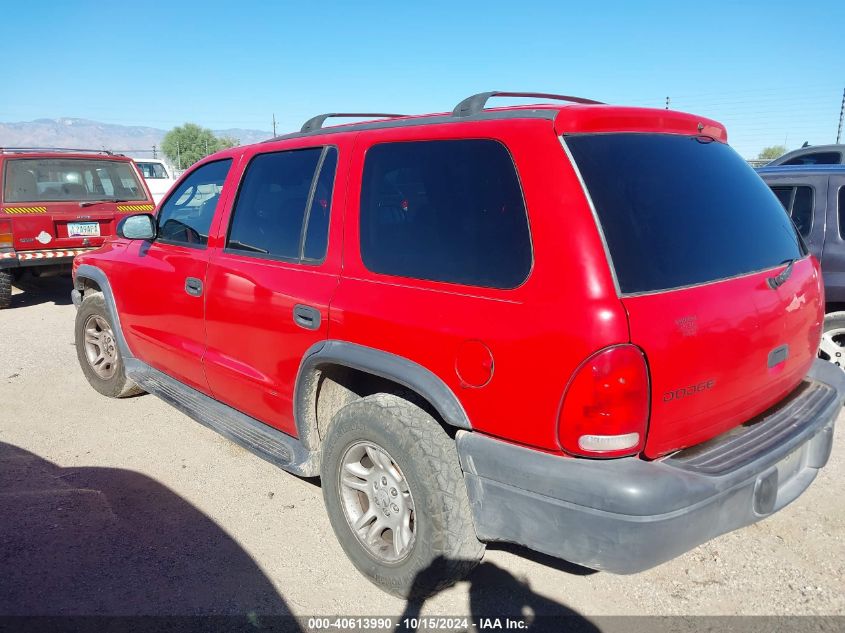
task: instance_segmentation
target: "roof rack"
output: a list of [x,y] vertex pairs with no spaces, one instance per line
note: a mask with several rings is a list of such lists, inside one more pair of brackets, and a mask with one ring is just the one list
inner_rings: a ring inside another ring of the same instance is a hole
[[521,92],[489,91],[475,94],[459,102],[452,112],[453,116],[460,117],[467,117],[478,113],[484,110],[486,104],[489,99],[493,97],[519,97],[536,98],[566,101],[583,104],[602,104],[603,102],[593,100],[580,97],[545,93]]
[[304,123],[300,131],[302,133],[312,132],[323,127],[323,123],[329,118],[393,118],[407,116],[402,114],[378,113],[324,113],[311,118]]
[[94,149],[66,148],[48,147],[0,147],[0,153],[24,153],[47,152],[89,153],[94,153],[110,155],[115,155],[115,153],[109,150],[102,149],[98,150]]

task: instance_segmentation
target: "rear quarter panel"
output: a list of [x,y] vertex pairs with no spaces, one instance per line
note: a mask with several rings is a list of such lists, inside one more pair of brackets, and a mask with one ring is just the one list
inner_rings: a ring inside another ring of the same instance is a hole
[[[343,274],[331,307],[329,338],[354,342],[405,357],[436,373],[458,397],[475,429],[510,441],[558,452],[557,417],[562,395],[573,370],[589,355],[603,346],[628,341],[627,321],[614,287],[597,228],[576,176],[548,120],[515,120],[386,129],[364,132],[358,138],[351,165],[345,228]],[[369,272],[362,262],[359,246],[359,213],[362,171],[367,150],[378,142],[467,138],[497,139],[506,145],[517,167],[528,212],[533,245],[534,264],[527,281],[511,291],[403,278]],[[464,384],[456,371],[456,359],[462,346],[478,341],[487,346],[493,355],[493,377],[481,388]]]

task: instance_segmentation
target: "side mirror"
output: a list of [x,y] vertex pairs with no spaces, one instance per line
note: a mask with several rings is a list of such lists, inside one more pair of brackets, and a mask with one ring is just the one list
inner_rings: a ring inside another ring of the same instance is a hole
[[127,239],[134,240],[153,240],[156,236],[157,232],[156,219],[150,214],[137,214],[124,217],[118,224],[116,230],[117,236]]

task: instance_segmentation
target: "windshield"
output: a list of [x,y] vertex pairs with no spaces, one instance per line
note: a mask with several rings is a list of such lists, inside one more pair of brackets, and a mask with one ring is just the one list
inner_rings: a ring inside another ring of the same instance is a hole
[[129,162],[104,159],[49,158],[45,159],[14,159],[7,161],[4,183],[4,202],[82,201],[115,199],[128,201],[146,200],[146,194]]
[[137,165],[142,174],[145,179],[167,179],[168,175],[164,167],[161,163],[153,162],[136,162]]
[[791,221],[776,197],[747,163],[729,146],[708,138],[661,134],[622,133],[566,136],[565,142],[580,172],[598,215],[621,292],[627,294],[664,290],[705,283],[771,268],[789,260],[803,257],[806,251]]

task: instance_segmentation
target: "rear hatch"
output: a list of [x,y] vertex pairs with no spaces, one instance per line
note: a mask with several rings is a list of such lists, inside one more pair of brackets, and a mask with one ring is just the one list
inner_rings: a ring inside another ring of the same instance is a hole
[[630,338],[646,355],[651,377],[651,411],[645,455],[652,458],[704,441],[765,411],[794,389],[806,374],[818,348],[823,309],[819,270],[777,198],[746,163],[727,145],[707,137],[671,134],[613,133],[566,136],[565,141],[590,195],[607,247],[622,302],[629,316]]
[[3,189],[2,216],[12,219],[13,244],[16,251],[83,248],[101,245],[106,237],[113,235],[118,215],[126,213],[149,212],[153,210],[153,203],[134,166],[128,159],[88,157],[22,157],[6,158],[3,171]]

